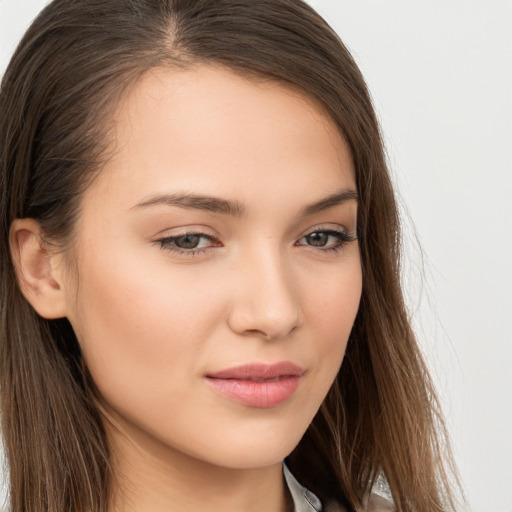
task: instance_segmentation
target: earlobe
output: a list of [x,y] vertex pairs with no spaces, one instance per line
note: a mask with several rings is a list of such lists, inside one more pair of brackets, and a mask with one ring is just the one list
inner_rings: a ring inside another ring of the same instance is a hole
[[33,219],[18,219],[13,222],[10,232],[10,247],[19,285],[24,296],[40,316],[49,319],[61,318],[66,316],[66,305],[62,267],[62,255],[57,252],[54,247],[44,241],[39,223]]

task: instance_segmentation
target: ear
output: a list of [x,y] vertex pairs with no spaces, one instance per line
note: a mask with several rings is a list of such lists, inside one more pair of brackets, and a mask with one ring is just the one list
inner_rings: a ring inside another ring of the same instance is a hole
[[63,256],[53,247],[43,240],[41,227],[35,219],[26,219],[18,219],[13,222],[10,232],[10,247],[19,285],[24,296],[40,316],[49,319],[61,318],[66,316],[66,304],[63,277]]

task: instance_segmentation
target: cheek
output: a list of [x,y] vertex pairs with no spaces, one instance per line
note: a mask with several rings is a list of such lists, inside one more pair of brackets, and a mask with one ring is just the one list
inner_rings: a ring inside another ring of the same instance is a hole
[[308,292],[303,295],[308,298],[305,304],[305,328],[309,336],[305,343],[311,356],[312,366],[315,370],[311,376],[311,389],[316,391],[308,398],[312,409],[317,408],[327,393],[339,370],[342,363],[348,341],[359,307],[362,289],[362,275],[359,258],[354,256],[343,263],[338,272],[330,272],[330,276],[317,275],[315,281],[310,280],[303,282]]
[[309,279],[305,282],[303,295],[307,297],[306,306],[306,314],[308,322],[320,333],[319,338],[330,348],[343,344],[341,340],[346,341],[354,322],[359,306],[362,290],[362,273],[359,258],[352,254],[349,260],[343,261],[337,272],[330,269],[323,275],[316,273],[313,280]]
[[83,277],[77,296],[77,305],[72,323],[80,342],[89,369],[102,394],[125,399],[120,395],[128,386],[134,390],[165,388],[169,390],[183,376],[197,374],[200,350],[222,313],[216,309],[216,301],[211,298],[199,282],[189,280],[186,274],[163,272],[161,267],[156,267],[133,258],[90,258],[90,265],[83,269]]

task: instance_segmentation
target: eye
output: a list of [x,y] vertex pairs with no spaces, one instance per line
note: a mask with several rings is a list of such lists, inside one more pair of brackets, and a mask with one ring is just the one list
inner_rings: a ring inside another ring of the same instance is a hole
[[175,236],[171,236],[162,238],[155,241],[155,243],[158,243],[162,249],[168,250],[183,255],[195,255],[199,253],[204,252],[211,248],[221,246],[220,242],[213,237],[204,233],[190,232]]
[[327,230],[318,229],[305,235],[298,240],[296,244],[299,245],[303,245],[325,251],[330,250],[337,250],[342,248],[346,244],[356,240],[356,236],[346,231],[329,229]]
[[184,250],[191,249],[203,248],[207,244],[209,240],[206,236],[198,234],[189,234],[178,237],[171,238],[173,244],[177,247]]

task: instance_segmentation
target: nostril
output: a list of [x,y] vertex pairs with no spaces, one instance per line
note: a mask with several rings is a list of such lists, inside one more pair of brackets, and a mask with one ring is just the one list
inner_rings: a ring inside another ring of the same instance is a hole
[[250,263],[245,259],[243,267],[237,268],[240,272],[236,290],[232,298],[231,308],[228,314],[229,327],[235,332],[246,336],[259,337],[268,340],[275,340],[289,336],[301,323],[300,297],[295,287],[293,276],[288,275],[289,270],[276,254],[269,251],[258,252],[259,259],[252,259]]

